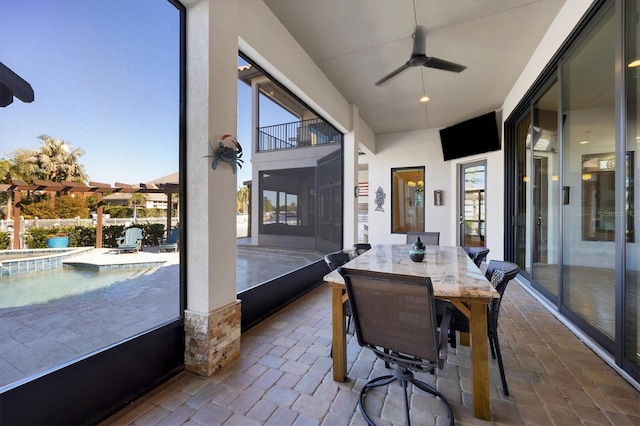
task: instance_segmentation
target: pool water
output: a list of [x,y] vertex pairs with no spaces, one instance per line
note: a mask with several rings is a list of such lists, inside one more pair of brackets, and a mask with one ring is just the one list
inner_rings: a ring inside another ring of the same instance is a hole
[[135,278],[147,272],[150,268],[140,269],[118,269],[102,271],[86,268],[62,267],[45,271],[14,275],[0,276],[0,308],[18,307],[42,303],[107,287],[119,282]]

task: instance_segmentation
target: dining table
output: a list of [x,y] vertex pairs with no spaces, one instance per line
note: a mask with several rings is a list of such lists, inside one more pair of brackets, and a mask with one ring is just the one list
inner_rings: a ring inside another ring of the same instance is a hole
[[[353,258],[343,266],[350,269],[412,276],[427,277],[431,279],[435,298],[449,301],[469,319],[470,327],[469,331],[471,366],[471,379],[474,417],[489,421],[491,416],[490,406],[487,307],[492,298],[500,298],[498,293],[462,247],[444,246],[426,246],[424,259],[417,263],[409,258],[410,244],[377,244],[364,253]],[[333,380],[344,383],[347,376],[347,361],[345,319],[345,303],[348,299],[344,280],[338,271],[334,270],[324,276],[324,281],[328,283],[331,289],[332,317],[332,346]]]

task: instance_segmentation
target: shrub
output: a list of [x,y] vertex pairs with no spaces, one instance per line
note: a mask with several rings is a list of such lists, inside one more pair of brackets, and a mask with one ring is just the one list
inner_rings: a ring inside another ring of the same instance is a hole
[[5,250],[9,248],[10,242],[10,236],[8,232],[0,232],[0,250]]
[[133,213],[132,209],[126,206],[105,206],[103,210],[104,214],[109,214],[113,218],[127,218],[131,217]]
[[30,228],[25,234],[25,242],[27,246],[31,249],[42,248],[46,248],[46,241],[47,237],[51,235],[55,235],[58,231],[58,229],[50,228]]
[[59,195],[54,200],[46,199],[42,201],[34,202],[24,201],[22,211],[23,215],[28,218],[38,217],[43,219],[64,218],[71,218],[76,217],[85,218],[89,218],[89,210],[86,202],[85,197],[79,196],[74,197],[67,195]]
[[75,229],[70,240],[74,241],[74,246],[83,247],[96,246],[96,227],[90,226],[82,227],[84,226],[79,226],[74,228]]
[[89,210],[84,197],[80,196],[73,197],[68,195],[62,195],[55,198],[55,206],[57,217],[68,218],[78,217],[83,218],[89,218]]
[[[39,248],[47,248],[46,241],[47,237],[63,234],[69,236],[69,247],[87,247],[96,246],[96,227],[90,226],[85,227],[81,226],[66,226],[68,227],[50,228],[32,228],[25,233],[25,241],[28,247],[32,249]],[[117,239],[124,235],[125,225],[112,225],[103,227],[103,247],[108,248],[118,248]],[[164,228],[163,224],[152,224],[140,225],[134,225],[142,228],[144,237],[143,242],[144,245],[157,245],[158,241],[157,238],[163,236]],[[0,249],[9,247],[9,234],[0,232]],[[6,240],[6,247],[3,247],[3,233]]]
[[47,199],[46,201],[42,201],[28,204],[23,202],[22,213],[25,218],[32,218],[37,216],[42,219],[50,219],[59,217],[56,212],[54,206],[50,203]]
[[103,247],[108,248],[118,248],[117,239],[123,235],[125,227],[124,225],[112,225],[103,228]]
[[143,245],[148,246],[153,246],[158,245],[159,242],[163,237],[165,230],[164,224],[145,224],[140,226],[143,230]]

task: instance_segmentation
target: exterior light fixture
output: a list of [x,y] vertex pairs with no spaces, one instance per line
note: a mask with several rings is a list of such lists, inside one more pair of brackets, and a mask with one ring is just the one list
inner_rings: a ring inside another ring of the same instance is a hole
[[429,101],[430,98],[429,97],[425,95],[426,96],[424,96],[420,98],[420,102],[426,103],[425,102]]
[[632,68],[640,66],[640,59],[636,59],[634,60],[627,65],[629,66],[627,67]]

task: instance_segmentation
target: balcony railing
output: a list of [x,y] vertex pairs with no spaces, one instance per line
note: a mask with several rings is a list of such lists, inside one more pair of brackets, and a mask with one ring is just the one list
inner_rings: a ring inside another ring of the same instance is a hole
[[343,135],[336,129],[332,125],[321,119],[316,118],[288,123],[262,127],[258,129],[258,151],[261,152],[296,148],[301,147],[318,146],[342,142]]

